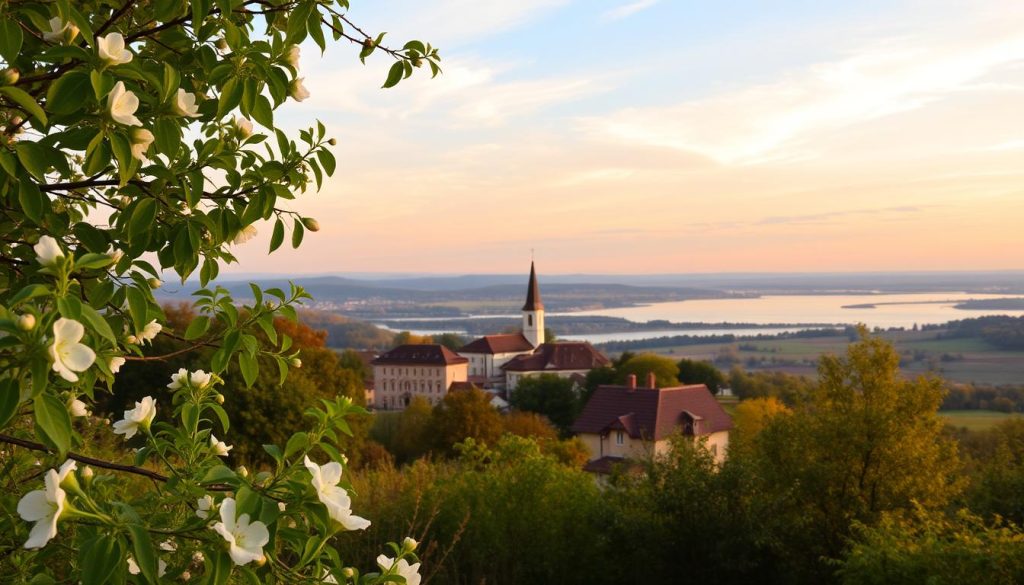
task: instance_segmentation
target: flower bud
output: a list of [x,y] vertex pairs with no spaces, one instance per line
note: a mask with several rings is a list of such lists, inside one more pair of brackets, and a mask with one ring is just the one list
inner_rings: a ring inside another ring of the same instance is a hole
[[420,58],[414,58],[412,62],[413,66],[418,68],[422,67],[422,59]]
[[3,72],[2,76],[2,80],[5,85],[15,85],[20,78],[20,74],[18,70],[13,68],[8,68]]
[[265,555],[263,555],[255,561],[256,566],[261,567],[265,564],[267,560]]
[[23,331],[30,331],[35,328],[36,323],[36,319],[34,315],[30,313],[26,313],[18,317],[17,322],[17,327]]
[[320,230],[320,226],[317,220],[313,218],[302,218],[302,223],[305,227],[307,229],[312,232],[316,232]]
[[81,471],[81,475],[84,481],[89,482],[92,480],[95,474],[93,470],[90,466],[85,466]]
[[217,39],[216,43],[216,47],[221,53],[229,51],[229,46],[226,40],[222,37]]
[[371,49],[376,45],[375,41],[371,38],[367,38],[362,43],[365,49]]
[[301,359],[294,357],[289,360],[290,365],[295,368],[301,368],[302,364]]
[[336,139],[332,137],[327,141],[329,145],[334,146],[337,144],[337,140]]
[[192,555],[191,559],[193,563],[199,564],[204,562],[205,557],[201,551],[195,551]]
[[138,340],[136,336],[134,335],[128,335],[126,338],[126,342],[130,344],[137,344]]
[[402,543],[402,548],[404,552],[413,552],[418,545],[417,541],[409,537],[405,537]]
[[152,290],[153,289],[157,289],[161,287],[162,285],[162,281],[154,277],[147,280],[148,283]]
[[223,395],[224,394],[217,393],[214,398],[217,403],[221,405],[224,404],[225,399]]
[[186,581],[190,580],[191,576],[190,572],[186,570],[180,575],[180,577],[182,581]]
[[354,577],[355,573],[353,569],[350,567],[346,567],[342,569],[342,575],[347,579]]
[[236,472],[239,476],[244,478],[248,477],[249,473],[247,469],[244,465],[237,467]]

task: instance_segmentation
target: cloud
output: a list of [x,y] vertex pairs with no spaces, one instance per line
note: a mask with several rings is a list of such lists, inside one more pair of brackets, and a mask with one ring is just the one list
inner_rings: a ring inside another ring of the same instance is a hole
[[883,117],[916,110],[962,90],[991,73],[1024,60],[1024,35],[1015,30],[1001,32],[998,27],[978,27],[956,38],[894,38],[879,40],[833,61],[819,63],[783,76],[779,81],[743,87],[666,106],[626,108],[601,117],[584,118],[579,122],[586,133],[608,140],[655,146],[702,154],[726,166],[805,159],[817,156],[812,141],[817,138],[833,138],[836,131]]
[[504,1],[460,0],[436,0],[429,2],[405,0],[386,4],[388,9],[382,9],[379,17],[387,26],[386,30],[399,32],[416,38],[423,37],[437,46],[451,48],[498,34],[538,19],[567,5],[572,0],[526,0]]
[[857,216],[877,216],[912,215],[921,213],[925,208],[918,206],[896,206],[887,208],[869,209],[845,210],[807,214],[780,216],[770,216],[756,222],[756,225],[795,225],[828,223],[832,220]]
[[621,5],[602,14],[602,20],[608,22],[620,20],[626,18],[651,7],[658,3],[660,0],[637,0]]

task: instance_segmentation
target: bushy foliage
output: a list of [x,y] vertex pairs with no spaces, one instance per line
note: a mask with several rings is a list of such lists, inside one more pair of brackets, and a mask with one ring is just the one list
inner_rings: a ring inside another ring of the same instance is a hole
[[726,379],[722,372],[710,362],[683,358],[676,363],[679,371],[678,377],[680,382],[684,384],[704,384],[714,394],[718,394],[720,388],[724,387],[726,383]]
[[555,425],[563,435],[567,434],[582,408],[583,404],[576,392],[572,380],[553,374],[543,374],[536,376],[527,376],[522,378],[512,392],[509,401],[510,405],[518,409],[543,415]]
[[[337,167],[325,126],[319,122],[290,135],[274,124],[275,111],[287,101],[309,98],[299,70],[300,44],[308,38],[324,51],[330,39],[356,44],[361,59],[384,52],[393,59],[384,86],[394,86],[422,64],[437,74],[437,50],[417,40],[389,50],[380,36],[369,37],[347,19],[347,0],[209,0],[141,2],[27,0],[3,3],[0,18],[0,226],[0,431],[0,439],[18,451],[4,463],[4,476],[22,495],[3,498],[3,518],[13,519],[0,536],[0,576],[12,582],[155,583],[201,575],[204,582],[381,582],[400,575],[417,580],[413,542],[397,545],[366,575],[348,566],[332,543],[339,532],[364,528],[341,477],[351,420],[363,410],[322,380],[293,378],[297,397],[328,391],[330,398],[309,409],[307,401],[289,395],[283,424],[265,413],[282,397],[253,392],[254,385],[281,385],[301,363],[300,335],[276,319],[296,320],[296,307],[310,297],[301,287],[251,288],[252,304],[244,305],[213,284],[223,264],[235,261],[231,246],[246,244],[262,220],[271,224],[270,252],[289,239],[295,248],[319,222],[287,209],[289,200],[321,186]],[[180,357],[188,361],[178,369],[139,371],[122,396],[133,396],[114,425],[90,427],[93,435],[111,430],[123,438],[112,453],[108,441],[86,441],[79,419],[107,402],[105,396],[127,362],[162,362]],[[166,275],[199,280],[190,321],[163,309],[152,294]],[[230,445],[238,428],[229,412],[249,398],[251,419],[235,413],[265,454],[268,465],[257,473],[224,465],[225,456],[254,457],[256,450]],[[25,449],[34,450],[40,465],[28,464]],[[306,359],[327,360],[325,354],[313,352]]]

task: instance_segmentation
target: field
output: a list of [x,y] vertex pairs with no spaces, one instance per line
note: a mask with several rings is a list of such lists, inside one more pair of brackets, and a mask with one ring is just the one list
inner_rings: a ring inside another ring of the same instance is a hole
[[[880,335],[891,340],[902,355],[901,368],[905,374],[912,376],[933,373],[955,382],[1001,385],[1000,384],[1024,385],[1024,352],[1001,350],[978,338],[936,339],[938,331],[904,332],[885,332]],[[714,361],[722,370],[728,370],[731,365],[738,365],[750,370],[770,370],[810,376],[815,375],[818,358],[825,353],[843,353],[850,341],[846,336],[743,341],[655,348],[647,350],[677,358],[687,358]]]
[[965,428],[971,431],[980,431],[989,429],[1002,421],[1012,417],[1021,417],[1021,414],[1013,414],[993,411],[973,410],[957,410],[955,411],[941,411],[939,414],[952,426]]

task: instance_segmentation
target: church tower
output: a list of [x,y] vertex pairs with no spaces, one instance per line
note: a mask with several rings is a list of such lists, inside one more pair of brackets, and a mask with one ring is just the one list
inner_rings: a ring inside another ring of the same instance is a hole
[[522,309],[523,314],[522,331],[524,337],[536,348],[545,342],[544,307],[540,295],[533,262],[532,261],[526,301]]

